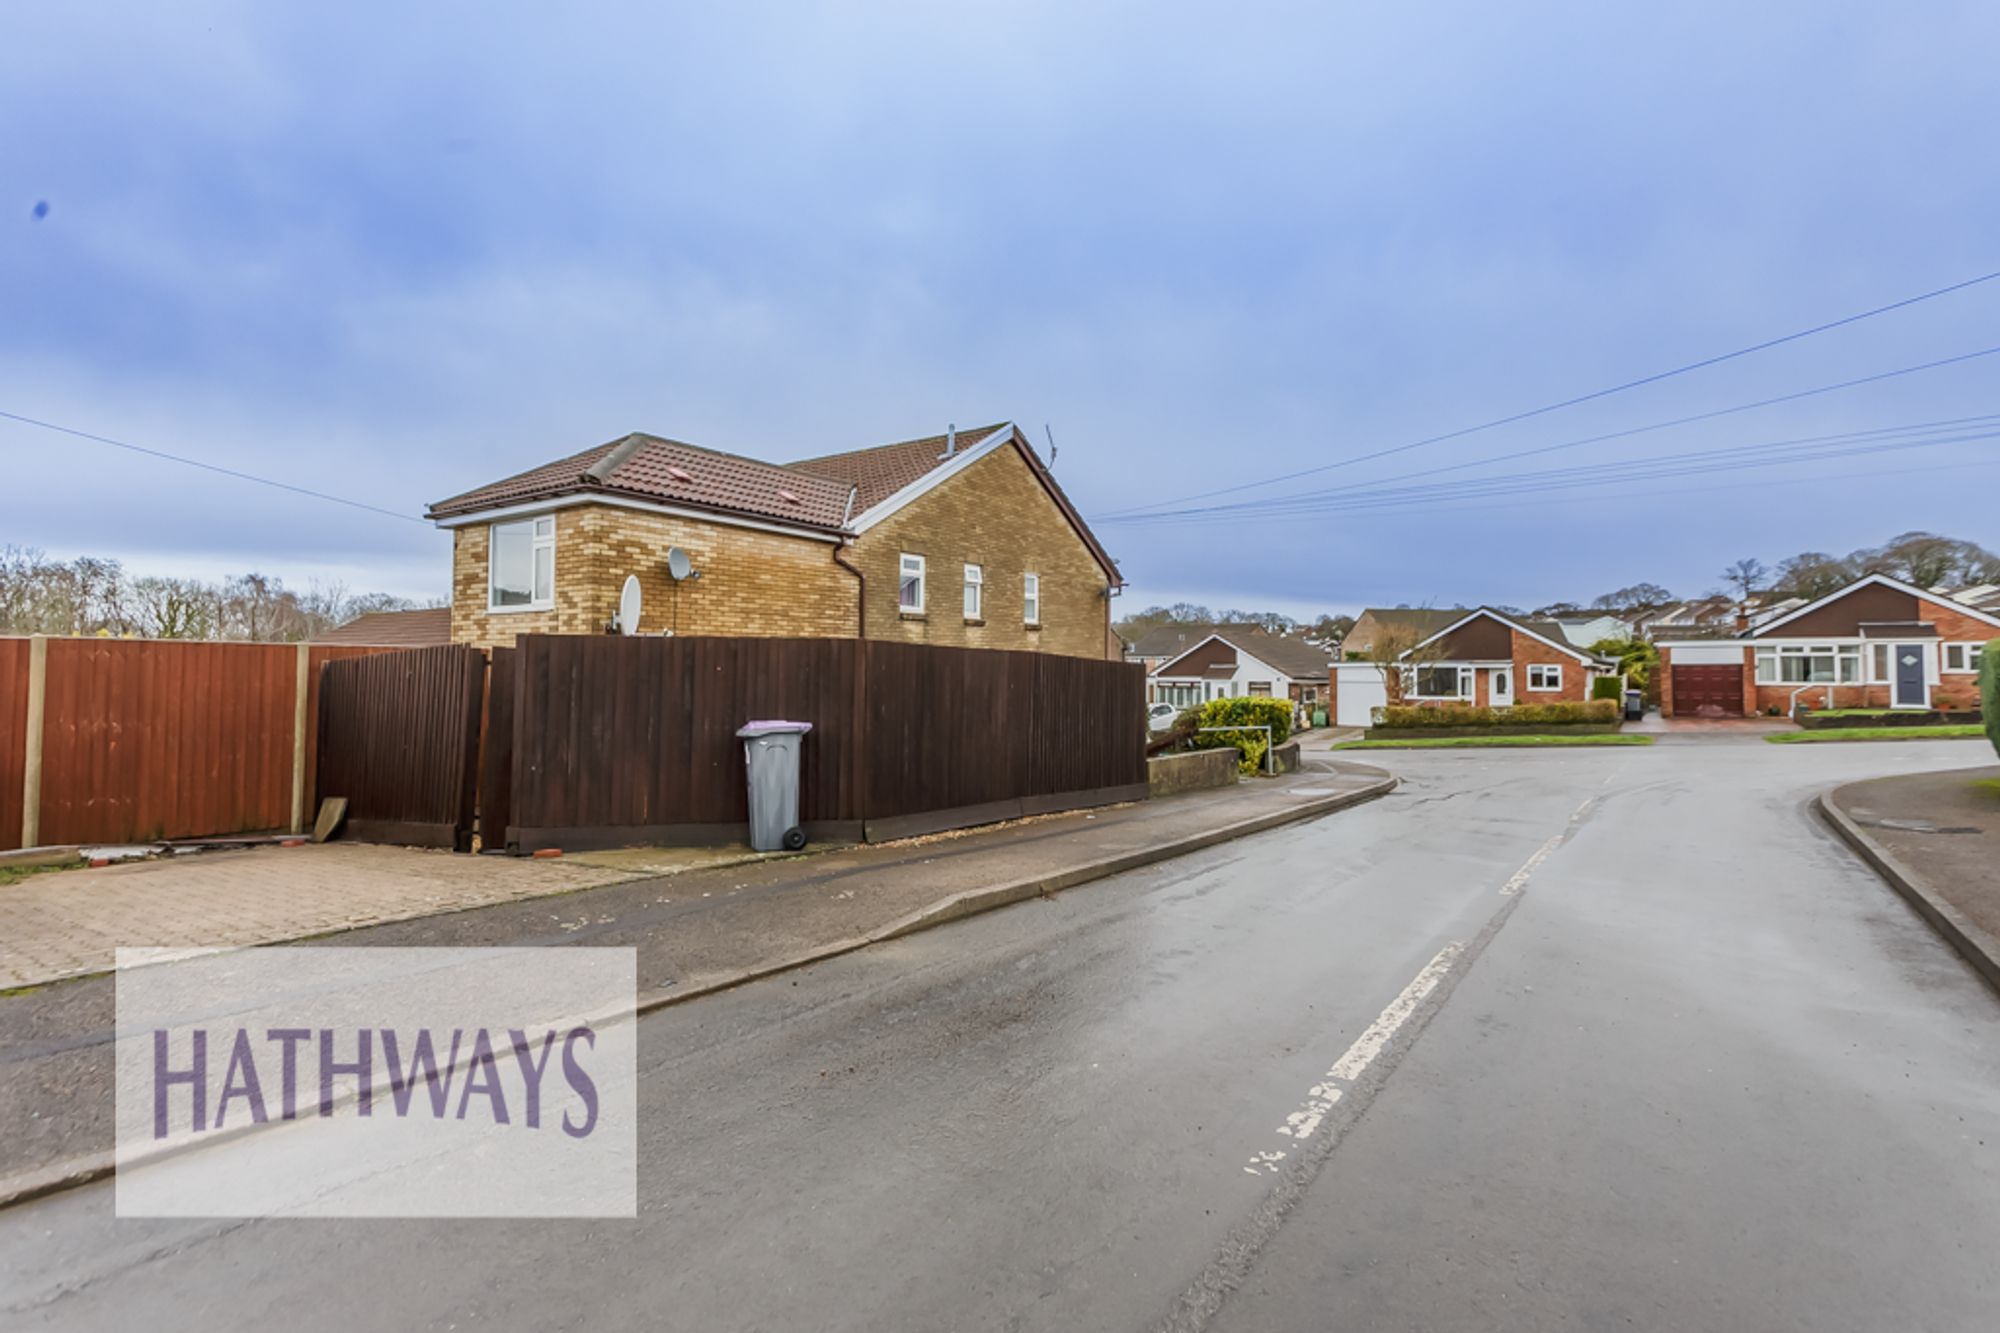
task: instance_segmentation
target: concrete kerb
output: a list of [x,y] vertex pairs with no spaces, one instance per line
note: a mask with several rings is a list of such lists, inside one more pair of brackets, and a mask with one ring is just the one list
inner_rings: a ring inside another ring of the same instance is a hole
[[[1365,765],[1350,765],[1382,775],[1367,787],[1311,800],[1185,838],[1110,857],[1050,874],[954,894],[864,935],[829,943],[787,958],[699,978],[687,986],[641,999],[630,1012],[634,1018],[821,962],[1036,897],[1048,897],[1063,890],[1184,855],[1239,838],[1329,814],[1379,798],[1394,789],[1401,779]],[[0,1179],[0,1210],[109,1178],[115,1173],[115,1154],[105,1150]]]
[[1929,887],[1924,878],[1873,838],[1837,804],[1838,788],[1815,797],[1812,806],[1828,825],[1944,938],[1996,992],[2000,992],[2000,941],[1959,912],[1953,905]]

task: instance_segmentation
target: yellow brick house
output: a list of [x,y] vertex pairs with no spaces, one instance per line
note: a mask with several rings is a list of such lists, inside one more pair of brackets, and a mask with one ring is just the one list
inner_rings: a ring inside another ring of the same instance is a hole
[[1049,652],[1096,659],[1120,655],[1110,627],[1110,599],[1123,583],[1118,570],[1020,430],[1009,422],[779,465],[640,433],[624,437],[433,504],[429,517],[454,535],[451,639],[480,646],[511,644],[519,633],[617,633],[620,598],[629,576],[638,582],[640,613],[631,633],[851,637]]

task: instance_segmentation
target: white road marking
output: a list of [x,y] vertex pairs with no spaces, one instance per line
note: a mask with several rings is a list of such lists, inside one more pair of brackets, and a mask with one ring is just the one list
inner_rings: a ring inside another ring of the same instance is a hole
[[1570,837],[1595,801],[1595,796],[1585,799],[1573,812],[1565,828],[1542,844],[1506,882],[1499,891],[1502,896],[1516,896],[1522,892],[1534,871]]
[[[1335,1083],[1351,1084],[1361,1076],[1446,975],[1465,947],[1454,941],[1443,948],[1360,1035],[1311,1089],[1301,1107],[1288,1115],[1276,1133],[1295,1140],[1303,1140],[1315,1133],[1328,1113],[1342,1099],[1345,1090]],[[1255,1152],[1243,1169],[1251,1175],[1276,1174],[1286,1154],[1280,1150]]]

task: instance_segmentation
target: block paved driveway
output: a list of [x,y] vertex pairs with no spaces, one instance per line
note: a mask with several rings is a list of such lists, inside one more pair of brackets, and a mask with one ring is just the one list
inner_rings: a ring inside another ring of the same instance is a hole
[[191,854],[169,859],[37,875],[0,887],[0,988],[13,988],[110,970],[118,946],[197,950],[263,944],[367,925],[593,887],[633,877],[633,870],[577,862],[462,856],[446,852],[336,843]]

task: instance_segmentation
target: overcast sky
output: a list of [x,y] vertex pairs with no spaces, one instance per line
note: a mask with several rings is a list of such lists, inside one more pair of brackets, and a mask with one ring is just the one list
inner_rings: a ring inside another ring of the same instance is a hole
[[[402,511],[637,428],[778,461],[1004,419],[1055,432],[1058,476],[1126,570],[1130,607],[1179,598],[1300,613],[1393,602],[1534,604],[1646,579],[1697,594],[1735,557],[1847,550],[1920,526],[2000,546],[2000,441],[1973,440],[1576,490],[1211,522],[1133,523],[1112,513],[1318,466],[1505,416],[2000,269],[1999,7],[1986,0],[1911,5],[1502,3],[706,5],[173,3],[7,6],[0,30],[0,408]],[[447,593],[447,534],[0,420],[0,540],[206,577],[252,568],[429,598]],[[2000,280],[1724,365],[1503,428],[1222,498],[1227,502],[1358,483],[1661,421],[2000,345]],[[1437,480],[1479,478],[2000,413],[2000,356]]]

